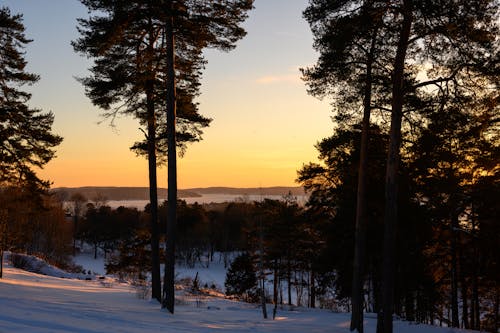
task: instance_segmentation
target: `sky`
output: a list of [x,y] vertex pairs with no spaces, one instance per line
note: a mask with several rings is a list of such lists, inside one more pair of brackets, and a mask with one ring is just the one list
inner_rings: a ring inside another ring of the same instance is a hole
[[[248,35],[237,43],[236,49],[228,53],[215,50],[205,51],[208,63],[203,75],[201,95],[198,99],[200,112],[214,121],[204,132],[203,141],[190,145],[184,156],[178,160],[178,188],[187,188],[216,186],[245,187],[296,186],[297,171],[305,163],[317,160],[316,142],[330,135],[333,127],[330,117],[330,100],[321,101],[307,94],[307,87],[301,79],[299,68],[314,65],[318,54],[312,48],[313,39],[308,25],[302,17],[302,12],[307,6],[307,0],[255,0],[255,6],[244,25]],[[30,106],[53,112],[55,116],[53,131],[65,139],[57,149],[57,157],[46,165],[39,173],[42,178],[51,180],[53,187],[106,186],[148,186],[147,159],[137,156],[128,148],[142,137],[137,120],[130,118],[117,118],[114,128],[100,116],[100,110],[92,104],[84,94],[84,88],[75,78],[87,76],[92,60],[75,53],[69,43],[78,37],[76,18],[88,18],[87,9],[77,0],[2,0],[0,4],[10,8],[12,13],[23,13],[27,37],[34,40],[26,48],[27,70],[41,76],[40,82],[25,89],[32,93]],[[167,186],[167,169],[163,166],[158,173],[158,183],[162,188]]]

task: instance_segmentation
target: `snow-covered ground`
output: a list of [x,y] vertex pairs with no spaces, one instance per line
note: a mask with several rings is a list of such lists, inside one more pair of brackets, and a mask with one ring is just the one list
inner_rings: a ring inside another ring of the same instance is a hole
[[[311,333],[318,332],[349,332],[349,314],[339,314],[328,311],[299,308],[292,311],[279,310],[276,320],[264,320],[260,309],[254,305],[233,301],[215,296],[191,296],[180,290],[177,296],[178,303],[174,316],[162,310],[157,302],[140,299],[135,288],[127,284],[121,284],[108,278],[104,280],[87,280],[64,278],[38,274],[16,269],[7,264],[4,268],[4,276],[0,281],[0,332],[41,332],[79,332],[84,333],[107,332],[282,332],[292,333],[305,332]],[[465,331],[414,324],[396,321],[394,331],[404,333],[452,333]],[[366,332],[371,333],[375,332],[375,317],[368,315],[366,321]],[[207,278],[208,271],[198,269],[202,280]],[[194,272],[186,270],[185,275],[190,275]],[[213,276],[214,281],[221,277]]]

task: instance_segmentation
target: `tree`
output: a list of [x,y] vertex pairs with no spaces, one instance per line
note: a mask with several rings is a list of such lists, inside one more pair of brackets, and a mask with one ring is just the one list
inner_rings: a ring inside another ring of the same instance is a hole
[[32,95],[19,89],[23,86],[34,84],[39,80],[39,76],[24,71],[27,63],[24,57],[23,49],[31,40],[27,39],[24,34],[25,29],[22,20],[22,14],[12,15],[8,7],[0,7],[0,157],[0,186],[13,185],[21,185],[25,183],[31,183],[36,187],[47,188],[49,183],[38,178],[34,168],[41,168],[55,156],[54,148],[61,143],[62,138],[51,133],[51,128],[54,118],[52,113],[43,113],[39,110],[30,108],[27,104]]
[[246,12],[252,8],[254,0],[217,0],[204,3],[192,4],[187,1],[168,0],[166,4],[166,15],[165,27],[167,68],[166,89],[166,96],[167,126],[166,130],[168,158],[168,208],[165,275],[163,304],[172,314],[174,311],[174,281],[176,216],[177,194],[176,136],[176,79],[175,74],[176,66],[175,39],[181,36],[183,28],[188,28],[192,36],[197,36],[194,43],[200,51],[206,47],[212,47],[227,51],[235,47],[235,43],[247,33],[239,26],[247,17]]
[[[494,193],[495,181],[498,177],[498,160],[499,152],[498,129],[498,116],[495,112],[498,95],[497,90],[479,89],[471,95],[471,86],[450,85],[448,87],[449,97],[443,100],[440,113],[433,112],[427,116],[429,123],[422,131],[418,141],[410,148],[415,157],[411,167],[417,180],[419,197],[432,198],[424,203],[433,214],[435,233],[439,235],[436,245],[444,255],[438,265],[445,263],[446,271],[444,275],[445,289],[450,296],[451,312],[451,323],[456,326],[460,325],[459,303],[462,303],[462,327],[479,329],[479,315],[474,310],[469,317],[468,295],[474,295],[471,299],[471,309],[479,308],[476,301],[477,292],[469,293],[471,289],[477,291],[476,285],[480,264],[488,255],[483,256],[482,250],[488,247],[479,247],[479,243],[485,245],[490,243],[488,237],[480,238],[480,231],[489,227],[487,222],[483,225],[478,215],[479,207],[483,206],[487,193]],[[485,272],[481,275],[483,281],[489,281]],[[481,76],[481,86],[487,78]],[[495,267],[495,258],[489,267]],[[483,195],[477,195],[479,187]]]
[[231,264],[227,272],[225,281],[226,295],[235,295],[239,296],[246,295],[244,298],[248,300],[249,296],[248,293],[257,287],[257,279],[254,266],[253,265],[252,259],[248,253],[243,254],[238,256]]
[[[310,194],[307,204],[307,213],[311,218],[321,223],[316,227],[324,239],[325,244],[318,257],[322,266],[321,271],[326,278],[329,272],[335,272],[335,278],[336,292],[341,299],[351,296],[354,252],[354,241],[356,209],[357,184],[360,156],[361,124],[352,129],[338,130],[330,137],[324,139],[317,144],[320,163],[309,163],[298,171],[298,180]],[[381,129],[372,124],[370,132],[370,149],[368,157],[370,163],[367,172],[367,199],[370,223],[367,227],[370,238],[366,245],[367,252],[365,273],[371,276],[373,284],[377,286],[378,266],[381,254],[378,243],[382,239],[380,229],[383,210],[382,191],[384,163],[383,158],[387,145],[387,135],[381,133]]]
[[[382,291],[382,312],[378,319],[377,332],[392,333],[392,317],[394,309],[394,290],[395,260],[394,247],[396,236],[396,227],[398,219],[398,175],[401,157],[402,130],[403,111],[409,112],[408,101],[411,95],[423,94],[422,89],[431,85],[438,85],[436,97],[441,100],[447,83],[459,81],[467,86],[466,79],[470,72],[491,74],[492,70],[488,65],[497,61],[498,56],[495,45],[498,27],[496,20],[499,4],[495,1],[459,1],[440,3],[425,1],[404,0],[394,8],[395,19],[391,23],[397,32],[394,58],[392,62],[391,79],[391,117],[390,142],[387,159],[385,190],[385,223],[383,276]],[[436,69],[429,80],[417,81],[409,85],[407,77],[415,77],[414,66],[409,65],[410,60],[421,65],[432,65]],[[452,326],[458,326],[458,316],[452,321]]]
[[[348,59],[345,70],[334,66],[322,68],[330,73],[315,81],[311,92],[338,93],[342,98],[346,95],[361,104],[364,95],[359,93],[357,98],[351,93],[356,84],[336,89],[322,89],[320,83],[329,83],[328,79],[332,77],[342,83],[351,67],[359,63],[366,64],[362,57],[352,57],[352,46],[353,16],[364,8],[380,8],[378,20],[372,21],[368,20],[367,29],[373,31],[380,29],[384,36],[375,45],[378,52],[374,62],[379,70],[376,82],[380,82],[380,93],[386,96],[378,103],[372,103],[374,108],[391,112],[390,143],[387,154],[385,191],[385,228],[383,276],[383,304],[378,323],[378,331],[392,332],[392,314],[394,309],[395,261],[394,249],[398,222],[398,188],[404,127],[403,118],[410,120],[429,103],[441,100],[447,90],[446,85],[452,82],[466,85],[468,73],[492,75],[498,70],[498,53],[494,43],[498,30],[498,24],[495,18],[498,12],[498,3],[494,1],[451,1],[435,2],[424,0],[405,0],[393,2],[381,1],[323,1],[317,0],[307,19],[314,22],[319,17],[317,28],[313,32],[319,36],[315,44],[328,50],[320,56],[320,64],[326,55],[339,55],[339,60]],[[337,39],[332,39],[341,28],[348,32]],[[369,43],[364,43],[364,56],[370,53]],[[353,315],[353,328],[359,321],[359,316]],[[428,77],[416,75],[424,73],[424,68],[431,68],[427,73]],[[312,71],[310,77],[314,80],[316,72]],[[316,10],[321,7],[327,14]],[[325,63],[334,65],[336,60]],[[336,117],[342,122],[347,118]],[[380,26],[371,23],[380,22]],[[354,46],[363,46],[361,42]],[[330,49],[338,51],[329,53]],[[328,43],[329,38],[334,42]]]
[[[146,1],[124,2],[118,4],[114,1],[82,1],[89,9],[95,11],[97,15],[85,20],[79,19],[81,38],[73,42],[75,50],[95,58],[92,75],[80,80],[86,88],[86,93],[93,103],[104,110],[104,116],[113,119],[120,114],[134,115],[145,128],[146,141],[136,143],[131,147],[139,154],[147,154],[148,164],[150,197],[152,264],[152,296],[161,302],[161,290],[159,245],[157,176],[156,172],[158,159],[157,151],[163,147],[160,143],[161,132],[157,123],[165,109],[164,97],[166,88],[165,83],[168,67],[166,59],[165,30],[165,12],[161,1]],[[199,93],[199,76],[204,64],[200,48],[190,46],[188,41],[179,39],[179,55],[182,65],[178,67],[179,80],[184,90],[181,90],[180,117],[186,125],[182,129],[180,142],[200,140],[201,128],[208,125],[210,120],[199,115],[194,99]]]
[[[163,305],[173,312],[173,279],[176,194],[176,159],[177,133],[180,140],[195,140],[201,133],[199,128],[208,125],[209,120],[198,115],[194,98],[199,92],[199,79],[205,62],[202,53],[203,48],[212,47],[228,50],[234,47],[234,43],[244,36],[244,30],[238,26],[246,17],[246,11],[252,8],[252,0],[223,0],[192,4],[187,1],[151,1],[117,2],[108,0],[81,0],[89,9],[96,11],[97,16],[79,21],[82,37],[73,44],[76,50],[96,58],[95,65],[92,70],[94,76],[81,80],[87,88],[87,94],[95,104],[106,110],[113,110],[107,115],[113,117],[122,111],[135,116],[148,125],[146,136],[149,162],[153,264],[153,296],[160,301],[159,278],[156,180],[157,118],[166,112],[166,134],[168,169],[168,200],[170,204],[167,235],[167,261],[165,279],[168,288],[164,289]],[[184,136],[176,131],[177,112],[180,119],[186,120],[181,127],[189,134]],[[176,87],[180,88],[177,95]]]
[[78,232],[78,223],[84,212],[85,205],[88,201],[86,197],[82,194],[78,192],[71,195],[71,196],[69,200],[71,203],[72,207],[73,223],[74,221],[73,230],[73,254],[75,257],[76,253],[76,236]]
[[[336,98],[336,106],[338,110],[337,120],[358,107],[349,104],[358,104],[358,94],[362,97],[363,121],[357,191],[357,198],[355,248],[353,271],[353,277],[351,329],[363,333],[363,298],[364,272],[366,245],[366,229],[368,228],[367,195],[368,144],[369,140],[370,117],[372,106],[372,94],[378,74],[376,60],[381,57],[380,46],[378,42],[382,25],[381,19],[386,8],[376,1],[331,1],[318,0],[309,2],[309,7],[304,11],[304,16],[311,26],[315,39],[314,48],[320,52],[320,56],[316,65],[303,71],[305,80],[308,84],[310,94],[321,98],[330,92],[341,96]],[[350,7],[356,10],[346,10]],[[348,102],[349,99],[357,102]]]

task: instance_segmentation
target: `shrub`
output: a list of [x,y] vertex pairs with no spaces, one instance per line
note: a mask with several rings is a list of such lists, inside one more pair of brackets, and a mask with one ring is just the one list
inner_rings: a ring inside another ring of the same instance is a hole
[[255,289],[257,284],[257,280],[254,267],[250,256],[247,252],[235,258],[229,268],[226,275],[225,286],[227,295],[233,295],[243,297],[246,299],[248,295],[252,293],[251,291]]
[[13,266],[14,267],[20,269],[29,271],[33,270],[32,264],[32,260],[27,256],[22,254],[12,253],[10,256],[10,260]]

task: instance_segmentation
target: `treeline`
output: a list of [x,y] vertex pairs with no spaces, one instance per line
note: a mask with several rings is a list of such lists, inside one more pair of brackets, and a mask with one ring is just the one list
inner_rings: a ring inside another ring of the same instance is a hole
[[[498,284],[499,268],[499,254],[498,250],[500,227],[498,223],[499,207],[494,202],[500,195],[499,177],[487,172],[471,182],[471,170],[457,168],[466,158],[465,147],[455,142],[455,154],[447,154],[447,159],[429,159],[429,155],[438,153],[449,146],[439,139],[445,133],[442,129],[437,135],[425,131],[407,150],[398,176],[400,184],[398,207],[400,216],[397,225],[395,293],[394,298],[396,315],[408,320],[433,324],[452,325],[452,313],[460,314],[461,327],[495,331],[498,324],[499,288]],[[334,273],[334,284],[339,298],[351,298],[353,268],[357,186],[361,132],[355,127],[349,130],[339,130],[332,136],[321,141],[318,145],[320,164],[312,163],[304,166],[299,173],[299,179],[311,193],[306,212],[326,222],[322,231],[324,248],[320,255],[330,259],[321,262],[321,268]],[[363,300],[364,311],[378,313],[381,305],[381,283],[383,254],[381,245],[383,241],[385,154],[389,140],[388,135],[380,127],[372,126],[370,133],[370,144],[367,192],[369,221],[367,233],[365,277]],[[482,150],[481,155],[485,160],[490,155],[489,165],[495,166],[494,151]],[[443,113],[439,120],[445,122]],[[463,137],[460,143],[467,142]]]
[[343,264],[351,269],[338,269],[341,290],[350,295],[352,302],[351,331],[363,332],[363,312],[369,309],[377,312],[377,333],[393,333],[393,314],[412,320],[497,332],[499,300],[498,275],[499,244],[498,205],[490,199],[499,197],[500,170],[499,165],[500,150],[498,109],[499,93],[498,0],[446,1],[407,0],[395,1],[361,1],[311,0],[303,14],[311,28],[318,59],[314,65],[302,70],[311,96],[332,98],[334,134],[318,143],[320,163],[307,164],[299,172],[299,179],[311,194],[309,208],[327,214],[331,227],[341,231],[326,243],[332,245],[332,265]]
[[[324,247],[324,241],[320,234],[323,230],[316,225],[317,220],[308,214],[305,209],[297,204],[295,197],[289,195],[280,200],[265,199],[259,202],[241,201],[221,204],[188,204],[180,199],[177,205],[178,215],[176,235],[178,242],[176,249],[176,264],[192,267],[199,264],[208,267],[214,261],[222,261],[228,268],[237,253],[249,253],[252,258],[252,269],[266,287],[262,289],[265,298],[274,302],[314,307],[318,305],[326,306],[334,290],[331,278],[333,272],[323,270],[324,263],[320,261],[330,259],[319,255]],[[76,234],[77,244],[84,242],[93,245],[95,257],[100,250],[105,254],[107,261],[106,269],[108,273],[135,280],[147,280],[150,269],[151,257],[149,220],[150,208],[148,204],[143,211],[132,208],[121,207],[113,209],[103,204],[88,203],[78,219]],[[167,203],[159,205],[160,229],[165,231]],[[72,201],[72,208],[77,207],[78,201]],[[165,254],[162,248],[160,252],[161,260]],[[160,233],[161,241],[165,237],[165,233]],[[271,291],[267,290],[270,283],[273,287]]]
[[[176,262],[185,266],[209,265],[215,260],[222,260],[228,268],[235,254],[246,253],[251,259],[252,267],[240,268],[254,273],[258,282],[249,298],[258,302],[261,296],[275,304],[288,304],[351,311],[352,278],[354,250],[357,178],[360,132],[345,130],[322,141],[318,146],[323,165],[311,164],[302,167],[299,179],[312,194],[306,207],[298,205],[292,195],[281,200],[243,201],[213,205],[186,204],[183,200],[177,203],[178,212]],[[494,202],[500,193],[500,187],[487,176],[475,185],[467,184],[454,190],[464,199],[450,210],[457,213],[458,220],[450,220],[448,202],[439,201],[434,186],[427,185],[431,178],[416,165],[423,162],[409,151],[401,173],[400,216],[396,248],[397,262],[395,292],[395,313],[406,320],[451,326],[452,307],[457,306],[463,327],[494,331],[498,316],[498,239],[500,232],[497,221],[498,209]],[[108,254],[108,272],[136,279],[146,279],[150,270],[149,221],[149,205],[143,211],[121,207],[117,209],[89,204],[80,224],[77,237]],[[388,141],[387,134],[373,126],[370,144],[369,199],[370,222],[367,239],[366,278],[363,304],[366,312],[378,312],[381,301],[380,296],[383,230],[383,210],[384,154]],[[160,207],[160,227],[164,230],[167,205],[163,203]],[[241,281],[245,271],[236,274]],[[240,290],[234,283],[229,288]]]
[[[64,200],[69,200],[74,195],[78,193],[88,198],[92,198],[100,196],[105,197],[109,200],[149,200],[149,187],[104,187],[90,186],[88,187],[84,187],[68,188],[62,187],[51,189],[51,193],[53,193]],[[200,194],[191,190],[179,190],[179,196],[184,198],[195,197],[200,197]],[[158,188],[158,197],[167,197],[167,188]]]
[[[2,262],[4,251],[9,251],[36,255],[59,267],[68,269],[72,267],[70,258],[71,252],[72,226],[65,220],[65,212],[61,202],[50,196],[38,193],[29,188],[9,187],[0,188],[0,262]],[[1,276],[1,264],[0,266],[0,278]]]

